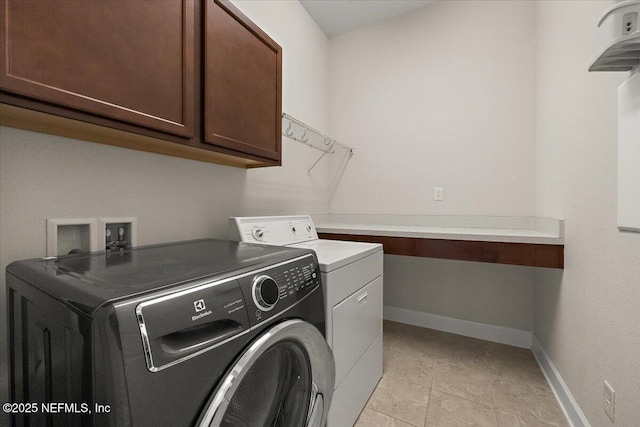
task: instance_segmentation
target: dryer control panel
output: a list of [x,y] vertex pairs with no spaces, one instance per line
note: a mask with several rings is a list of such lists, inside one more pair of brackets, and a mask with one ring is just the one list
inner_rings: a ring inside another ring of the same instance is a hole
[[309,215],[297,215],[293,216],[241,217],[234,217],[230,218],[230,222],[231,238],[238,241],[253,243],[259,243],[271,245],[287,245],[309,241],[317,240],[318,236],[312,220]]
[[317,261],[313,255],[309,255],[296,260],[248,275],[238,280],[248,308],[250,325],[253,326],[261,322],[284,312],[291,306],[304,298],[320,285],[320,273]]

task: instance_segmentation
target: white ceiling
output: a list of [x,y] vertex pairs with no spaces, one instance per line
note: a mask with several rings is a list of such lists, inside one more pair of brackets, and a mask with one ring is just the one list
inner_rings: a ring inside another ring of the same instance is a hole
[[311,16],[328,37],[339,35],[373,23],[417,9],[435,1],[433,0],[299,0]]

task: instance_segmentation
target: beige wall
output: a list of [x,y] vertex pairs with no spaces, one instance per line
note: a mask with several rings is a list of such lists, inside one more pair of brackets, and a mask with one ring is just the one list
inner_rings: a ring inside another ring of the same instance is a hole
[[[307,175],[307,168],[316,160],[316,152],[301,144],[283,138],[283,166],[278,168],[244,170],[217,165],[0,127],[0,296],[0,319],[6,319],[4,272],[7,264],[15,260],[44,256],[46,248],[46,218],[135,216],[138,220],[138,243],[142,245],[161,242],[207,237],[227,237],[228,216],[241,215],[308,213],[326,213],[328,194],[328,164],[324,163],[315,168],[312,175]],[[327,82],[328,70],[328,40],[298,2],[238,2],[239,7],[267,31],[284,49],[283,74],[283,110],[320,129],[326,129],[328,124]],[[6,402],[6,322],[0,321],[0,401]]]
[[[433,3],[413,12],[330,39],[330,128],[333,136],[357,148],[330,202],[331,213],[441,214],[446,215],[532,215],[534,203],[534,170],[533,166],[535,118],[535,3],[526,1],[444,1]],[[444,187],[444,201],[434,202],[432,193],[435,186]]]
[[[598,16],[611,2],[572,1],[510,2],[439,2],[409,14],[327,41],[297,1],[237,1],[237,5],[284,47],[283,109],[357,148],[342,174],[330,170],[324,160],[309,177],[306,170],[318,156],[308,148],[284,139],[284,167],[249,171],[4,128],[0,128],[0,270],[13,260],[45,255],[45,218],[75,216],[138,216],[140,244],[209,236],[225,237],[228,215],[303,213],[359,213],[531,215],[558,217],[566,220],[566,269],[561,271],[392,256],[385,256],[385,305],[535,332],[594,427],[611,425],[602,409],[602,380],[607,379],[616,390],[616,426],[640,426],[640,333],[640,235],[616,231],[616,88],[625,74],[585,72],[603,41],[595,27]],[[6,353],[0,352],[0,401],[6,401]],[[445,188],[445,202],[435,203],[431,196],[435,184]],[[0,346],[5,349],[6,325],[0,321]],[[0,305],[0,319],[6,316],[3,296]],[[1,274],[0,295],[4,295],[4,278]],[[455,22],[460,22],[465,31],[457,31]]]
[[385,255],[384,275],[384,305],[388,306],[492,325],[527,331],[533,330],[533,283],[534,279],[533,268],[462,261],[432,259],[413,257]]
[[565,268],[563,273],[540,269],[536,271],[535,300],[535,333],[561,374],[592,426],[612,426],[603,409],[603,380],[607,380],[616,391],[615,426],[640,426],[640,244],[640,234],[619,232],[616,228],[616,139],[617,87],[629,73],[587,73],[588,67],[606,41],[607,30],[597,31],[596,23],[601,13],[613,2],[571,1],[546,1],[538,3],[537,122],[536,160],[536,206],[538,215],[562,216],[565,220]]
[[[445,1],[433,3],[413,12],[330,39],[330,128],[333,136],[356,148],[345,167],[342,156],[335,156],[330,176],[334,181],[329,205],[331,213],[477,215],[533,215],[534,205],[535,75],[535,6],[534,2],[476,1]],[[527,268],[403,257],[385,257],[385,305],[416,311],[529,331],[533,329],[532,299],[533,291],[533,271]],[[444,187],[444,202],[433,201],[433,186]]]

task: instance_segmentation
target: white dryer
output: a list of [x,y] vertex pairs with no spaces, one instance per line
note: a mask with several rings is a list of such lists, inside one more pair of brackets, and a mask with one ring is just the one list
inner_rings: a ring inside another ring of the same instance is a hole
[[328,427],[342,427],[354,424],[382,375],[382,334],[383,252],[381,244],[325,240],[319,239],[311,217],[305,215],[293,216],[259,217],[230,217],[231,238],[245,242],[299,247],[315,250],[318,259],[325,298],[326,338],[334,354],[336,368],[335,389],[328,420]]

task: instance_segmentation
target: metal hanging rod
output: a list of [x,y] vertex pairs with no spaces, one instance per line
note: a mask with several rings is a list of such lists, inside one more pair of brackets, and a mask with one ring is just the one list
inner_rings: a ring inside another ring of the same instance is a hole
[[322,152],[322,154],[308,170],[309,173],[320,161],[326,154],[333,154],[337,152],[347,152],[351,155],[355,149],[343,144],[332,138],[320,132],[301,121],[283,112],[282,117],[282,135]]

